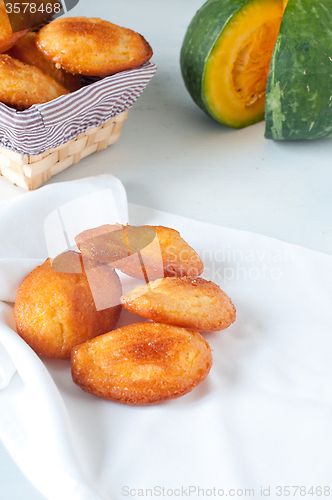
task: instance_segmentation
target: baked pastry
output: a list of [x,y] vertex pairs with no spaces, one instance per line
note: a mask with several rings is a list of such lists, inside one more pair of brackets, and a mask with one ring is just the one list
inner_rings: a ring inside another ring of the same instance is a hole
[[50,76],[43,73],[40,69],[21,62],[11,57],[7,54],[0,54],[0,101],[18,110],[23,110],[30,107],[34,104],[48,102],[62,95],[70,93],[67,89],[57,82]]
[[160,226],[150,226],[146,225],[140,226],[123,226],[119,225],[106,225],[82,232],[74,239],[83,256],[100,262],[107,263],[120,270],[124,273],[137,279],[148,281],[167,276],[188,276],[194,279],[203,272],[204,266],[197,252],[181,237],[179,232],[171,228]]
[[[28,29],[35,28],[49,19],[55,14],[61,13],[62,6],[59,0],[33,0],[33,2],[27,2],[24,0],[12,0],[7,3],[7,12],[6,14],[9,20],[13,33]],[[2,4],[4,0],[0,0]]]
[[129,29],[121,27],[99,18],[88,18],[82,17],[62,17],[52,21],[38,32],[36,42],[39,49],[45,56],[57,65],[70,73],[95,76],[107,76],[125,70],[132,69],[141,65],[150,59],[152,55],[152,49],[145,39],[139,34]]
[[67,265],[73,272],[60,272],[53,269],[51,259],[47,259],[43,264],[37,267],[24,279],[19,288],[14,308],[14,316],[18,333],[35,351],[38,355],[54,358],[69,359],[71,348],[76,345],[113,329],[118,321],[121,310],[119,299],[121,292],[120,280],[113,269],[109,269],[108,282],[113,284],[112,292],[117,305],[106,309],[97,311],[86,273],[77,268],[79,256],[76,252],[68,252],[69,263]]
[[234,322],[236,317],[236,310],[230,298],[214,283],[201,278],[192,279],[187,277],[173,278],[168,277],[153,281],[144,286],[137,287],[121,297],[121,303],[127,310],[157,322],[172,324],[194,329],[201,332],[210,331],[218,331],[226,328]]
[[24,63],[37,67],[44,73],[49,75],[64,87],[71,92],[79,89],[82,85],[82,80],[80,75],[73,75],[60,68],[56,68],[55,64],[45,58],[43,54],[38,49],[35,42],[37,33],[30,31],[7,52],[7,54],[14,58],[19,60]]
[[28,31],[27,29],[19,31],[13,31],[12,27],[7,14],[5,5],[3,0],[0,0],[0,53],[4,52],[11,48],[16,42],[25,36]]
[[5,52],[9,49],[19,40],[27,34],[29,29],[36,27],[52,17],[52,15],[61,11],[62,7],[59,0],[34,0],[33,2],[29,2],[17,0],[8,4],[7,13],[4,0],[0,0],[0,53]]
[[176,277],[187,276],[191,278],[195,278],[202,274],[204,267],[202,260],[194,249],[181,237],[179,232],[174,229],[162,226],[150,226],[156,230],[162,256],[164,271],[164,277]]
[[174,326],[150,322],[143,322],[126,326],[100,336],[75,347],[72,351],[71,359],[73,380],[82,389],[99,397],[122,403],[133,405],[150,405],[182,396],[190,391],[206,377],[212,365],[212,357],[211,350],[208,344],[199,333]]
[[126,258],[130,254],[126,239],[126,235],[124,229],[126,227],[119,224],[110,225],[109,223],[101,226],[83,231],[75,237],[75,241],[83,257],[94,260],[98,262],[111,265],[116,261]]

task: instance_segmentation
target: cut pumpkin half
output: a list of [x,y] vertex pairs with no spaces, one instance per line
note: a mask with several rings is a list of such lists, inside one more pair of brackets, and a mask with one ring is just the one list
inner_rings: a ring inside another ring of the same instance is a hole
[[264,119],[266,85],[271,60],[287,0],[209,0],[197,13],[188,28],[181,51],[181,69],[185,84],[194,101],[209,115],[220,122],[234,128],[241,128]]

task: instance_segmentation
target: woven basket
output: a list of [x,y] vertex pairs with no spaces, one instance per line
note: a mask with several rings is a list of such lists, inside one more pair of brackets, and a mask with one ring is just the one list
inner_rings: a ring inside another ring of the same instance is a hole
[[48,150],[41,154],[35,155],[23,155],[0,146],[0,174],[8,180],[21,187],[28,190],[33,190],[38,188],[53,176],[72,165],[78,162],[83,158],[97,151],[104,149],[115,142],[119,139],[123,122],[128,117],[128,109],[97,127],[93,127],[78,135],[73,139],[55,148]]

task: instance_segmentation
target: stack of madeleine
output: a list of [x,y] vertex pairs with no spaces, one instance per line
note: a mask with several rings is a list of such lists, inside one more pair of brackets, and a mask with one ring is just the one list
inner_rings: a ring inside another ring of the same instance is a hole
[[[32,4],[16,3],[22,7],[27,5],[23,14],[11,15],[9,20],[4,1],[0,0],[0,102],[18,110],[24,110],[35,104],[48,102],[62,95],[78,90],[82,85],[82,76],[102,77],[138,67],[148,61],[153,53],[149,44],[139,33],[98,18],[74,17],[62,17],[50,20],[54,12],[58,12],[60,4],[57,0],[47,0],[47,5],[53,5],[53,12],[46,13],[41,0],[36,1],[37,8],[32,12],[28,11]],[[34,28],[23,28],[30,25]]]
[[[115,224],[87,230],[77,236],[76,241],[79,252],[71,250],[52,259],[48,259],[29,274],[20,285],[14,309],[14,314],[18,334],[41,356],[71,360],[72,376],[75,383],[85,391],[109,400],[132,405],[150,405],[181,396],[189,392],[206,378],[212,365],[211,348],[201,333],[223,330],[235,321],[236,311],[231,299],[216,284],[201,277],[204,267],[199,255],[174,229],[161,226],[135,226]],[[122,287],[124,274],[138,281],[143,278],[146,282],[123,293]],[[121,311],[125,309],[136,316],[124,326],[117,328]]]

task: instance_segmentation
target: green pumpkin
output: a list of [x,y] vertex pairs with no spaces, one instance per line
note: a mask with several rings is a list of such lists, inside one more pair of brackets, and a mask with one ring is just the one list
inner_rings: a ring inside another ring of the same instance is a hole
[[185,85],[196,104],[207,114],[223,124],[236,128],[241,128],[264,119],[265,91],[271,57],[278,34],[285,5],[284,0],[208,0],[195,15],[187,30],[182,46],[180,58],[181,71]]
[[266,91],[266,107],[265,116],[266,124],[265,137],[277,140],[316,139],[332,136],[332,0],[289,0],[282,21],[272,58]]

